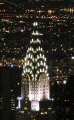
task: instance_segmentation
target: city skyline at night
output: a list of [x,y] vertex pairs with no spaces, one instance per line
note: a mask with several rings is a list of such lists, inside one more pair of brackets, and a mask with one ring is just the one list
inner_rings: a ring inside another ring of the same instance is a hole
[[74,37],[74,1],[68,0],[70,1],[64,0],[15,0],[1,0],[0,3],[0,116],[3,118],[0,120],[6,120],[6,116],[7,116],[7,120],[25,120],[39,120],[63,120],[61,119],[68,120],[74,120],[74,97],[73,93],[74,79],[74,43],[73,45]]
[[[74,32],[73,25],[74,25],[73,20],[73,5],[71,9],[70,7],[72,3],[66,5],[66,3],[63,3],[63,5],[61,8],[62,3],[58,3],[56,7],[55,4],[56,3],[48,4],[48,5],[43,3],[38,5],[39,4],[35,4],[35,6],[39,6],[37,8],[32,4],[31,3],[23,4],[23,8],[21,3],[19,6],[16,6],[16,4],[11,4],[3,2],[5,3],[1,4],[1,15],[0,13],[1,19],[1,31],[0,40],[1,38],[0,53],[1,58],[0,61],[0,66],[3,66],[14,63],[14,64],[18,64],[19,62],[19,66],[23,65],[23,59],[25,56],[28,45],[30,39],[32,26],[31,25],[31,20],[36,19],[39,21],[39,28],[42,33],[43,33],[42,44],[43,47],[46,53],[46,56],[52,60],[55,59],[55,60],[59,60],[59,63],[64,57],[64,61],[67,57],[69,59],[74,55],[73,44],[73,30]],[[5,6],[10,6],[8,8]],[[33,7],[28,7],[31,6]],[[47,5],[47,10],[46,8]],[[52,5],[52,9],[51,7]],[[58,7],[59,5],[59,9]],[[9,10],[7,9],[9,8]],[[34,15],[34,19],[33,17]],[[70,18],[70,22],[69,20]],[[4,8],[5,7],[5,10]]]

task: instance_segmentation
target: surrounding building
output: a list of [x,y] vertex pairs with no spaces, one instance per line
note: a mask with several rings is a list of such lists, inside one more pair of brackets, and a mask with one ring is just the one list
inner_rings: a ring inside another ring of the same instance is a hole
[[52,108],[53,107],[54,108],[56,116],[56,120],[60,119],[60,120],[64,119],[62,120],[73,120],[74,118],[74,93],[73,95],[74,89],[73,90],[74,82],[74,75],[70,75],[67,81],[65,82],[62,83],[64,84],[58,85],[57,82],[54,83],[51,89],[52,94],[51,95],[55,94],[54,95],[54,100]]
[[9,66],[5,67],[0,67],[0,119],[3,120],[15,120],[15,116],[17,101],[16,102],[17,95],[18,97],[21,93],[20,94],[21,82],[21,74],[22,70],[15,66],[11,67],[7,67]]

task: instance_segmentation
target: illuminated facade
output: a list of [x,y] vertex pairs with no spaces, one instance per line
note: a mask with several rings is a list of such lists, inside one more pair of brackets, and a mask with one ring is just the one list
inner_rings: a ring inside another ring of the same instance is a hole
[[[23,68],[22,79],[21,94],[22,99],[26,99],[26,98],[31,101],[31,110],[39,111],[39,101],[48,100],[49,100],[50,95],[49,91],[50,92],[49,80],[48,67],[46,64],[46,59],[44,55],[44,51],[41,46],[41,41],[37,38],[43,34],[40,33],[36,30],[35,29],[32,33],[32,40],[30,42],[30,46],[27,51],[26,56],[24,60],[25,60]],[[36,22],[34,22],[33,25],[34,28],[36,29],[38,25],[38,23]],[[34,39],[35,37],[35,41]]]

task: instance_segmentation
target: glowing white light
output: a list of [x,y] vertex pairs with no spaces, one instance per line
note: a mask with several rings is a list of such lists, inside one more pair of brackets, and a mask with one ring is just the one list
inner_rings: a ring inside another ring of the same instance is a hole
[[25,74],[25,69],[24,72]]
[[18,100],[18,104],[17,109],[21,108],[21,101],[22,97],[18,97],[17,100]]
[[27,72],[27,68],[26,67],[25,72]]
[[29,65],[29,60],[27,64]]
[[22,77],[24,74],[25,73],[22,73]]
[[29,53],[29,57],[30,59],[30,55]]
[[17,109],[19,109],[18,105],[16,108]]
[[42,72],[41,68],[40,71],[41,72]]
[[54,98],[49,98],[49,100],[54,101]]
[[[46,61],[46,58],[43,59]],[[43,55],[43,57],[44,57],[44,56]]]
[[30,57],[32,60],[32,55]]
[[33,73],[32,76],[33,77],[34,77]]
[[46,63],[44,61],[44,66],[46,66]]
[[38,47],[36,50],[38,51]]
[[39,56],[37,54],[37,59],[39,59]]
[[11,67],[13,67],[13,64],[11,64]]
[[23,98],[21,97],[17,97],[17,100],[21,100]]
[[42,52],[42,47],[41,50]]
[[41,57],[41,52],[40,54],[40,59]]
[[30,49],[31,51],[31,46]]
[[41,65],[43,65],[43,62],[41,60]]
[[30,63],[30,66],[32,66],[32,63]]
[[31,110],[34,111],[39,111],[39,101],[35,100],[34,100],[32,101],[31,102]]
[[24,30],[22,29],[19,31],[24,32]]
[[66,84],[68,82],[65,80],[64,79],[63,84]]
[[30,72],[30,69],[28,69],[28,72]]
[[39,34],[37,30],[36,33],[37,36]]
[[39,71],[36,72],[39,74]]
[[38,22],[34,22],[33,25],[34,26],[38,26]]
[[74,57],[71,57],[71,59],[74,59]]
[[35,66],[35,69],[37,69],[37,66]]
[[48,69],[48,66],[46,66],[46,69]]
[[45,73],[47,73],[47,70],[45,70]]
[[41,43],[42,42],[38,39],[37,38],[37,42]]
[[32,69],[34,69],[34,66],[32,66]]
[[39,47],[39,52],[40,50],[40,45]]
[[45,71],[43,67],[43,73]]
[[32,74],[32,70],[30,70],[30,74]]
[[37,74],[34,76],[37,77]]
[[41,64],[37,63],[39,67],[39,65]]
[[34,58],[32,58],[32,59],[34,63]]
[[30,93],[29,96],[29,100],[32,101],[32,97]]
[[32,35],[35,35],[35,32],[33,30]]
[[47,75],[48,76],[49,76],[48,72]]
[[42,34],[37,31],[35,33],[33,30],[32,35],[44,35]]

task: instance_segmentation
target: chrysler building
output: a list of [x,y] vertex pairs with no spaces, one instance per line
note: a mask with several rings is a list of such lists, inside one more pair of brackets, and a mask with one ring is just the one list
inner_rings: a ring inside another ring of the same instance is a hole
[[49,100],[50,96],[50,80],[48,72],[48,68],[46,58],[44,54],[44,51],[42,47],[41,46],[41,42],[39,38],[41,35],[42,37],[42,33],[41,33],[37,30],[38,24],[39,23],[35,22],[33,24],[32,39],[31,38],[30,43],[28,49],[26,53],[26,57],[24,58],[24,62],[22,76],[21,91],[21,98],[20,97],[19,100],[19,107],[22,107],[20,106],[21,102],[21,99],[22,99],[23,102],[25,98],[26,99],[31,102],[31,111],[39,111],[40,109],[40,107],[39,102],[42,101]]

